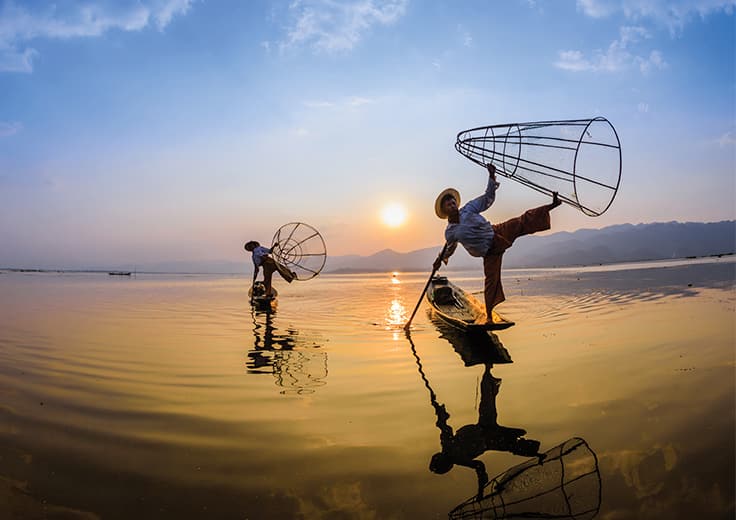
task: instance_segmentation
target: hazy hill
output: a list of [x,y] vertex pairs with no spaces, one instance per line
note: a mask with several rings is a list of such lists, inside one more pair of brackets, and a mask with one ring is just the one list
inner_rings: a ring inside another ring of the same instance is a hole
[[[520,238],[506,254],[504,260],[504,267],[543,267],[584,265],[716,255],[736,252],[736,221],[723,221],[712,223],[680,223],[676,222],[612,226],[597,230],[584,229],[573,232],[563,232],[542,236],[529,236]],[[401,254],[388,249],[369,256],[329,257],[324,272],[397,271],[428,270],[441,248],[437,246]],[[480,266],[481,260],[470,256],[459,246],[446,269],[461,269]]]
[[[540,267],[569,266],[716,255],[736,252],[736,220],[708,223],[681,223],[675,222],[612,226],[596,230],[592,229],[555,233],[544,236],[521,237],[505,255],[504,267]],[[350,255],[328,257],[324,272],[349,272],[428,271],[441,248],[441,243],[433,247],[402,253],[387,249],[368,256]],[[88,269],[101,271],[116,270],[169,273],[227,273],[250,275],[252,267],[249,257],[244,254],[242,261],[176,261],[131,265],[85,266],[76,270]],[[482,260],[470,257],[460,245],[445,270],[455,270],[480,267]],[[56,270],[59,266],[21,266]]]

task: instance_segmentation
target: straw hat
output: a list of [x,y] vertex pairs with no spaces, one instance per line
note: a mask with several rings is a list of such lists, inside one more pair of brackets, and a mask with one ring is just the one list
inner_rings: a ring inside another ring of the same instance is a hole
[[447,188],[440,193],[435,202],[435,212],[438,217],[445,220],[448,216],[444,211],[442,207],[442,201],[447,195],[451,195],[455,199],[458,206],[459,206],[461,201],[459,192],[453,188]]

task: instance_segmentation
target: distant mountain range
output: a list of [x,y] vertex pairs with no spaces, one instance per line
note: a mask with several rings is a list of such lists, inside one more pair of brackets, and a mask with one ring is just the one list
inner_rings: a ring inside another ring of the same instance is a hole
[[[617,225],[595,230],[586,229],[573,232],[561,232],[543,236],[533,235],[519,238],[504,256],[504,266],[520,268],[576,266],[665,259],[709,256],[736,252],[736,220],[710,223],[681,223],[677,222]],[[434,247],[403,253],[387,249],[368,256],[347,255],[328,258],[324,272],[372,272],[428,270],[441,249],[441,244]],[[460,245],[444,270],[455,270],[480,267],[481,259],[471,257]]]
[[[617,225],[595,230],[591,229],[556,233],[544,236],[533,235],[520,238],[504,256],[504,266],[513,268],[577,266],[664,259],[709,256],[736,253],[736,220],[709,223],[681,223],[677,222]],[[390,272],[428,271],[442,247],[440,243],[433,247],[402,253],[387,249],[368,256],[350,255],[328,257],[323,273]],[[253,266],[245,256],[241,262],[224,261],[180,261],[98,267],[77,270],[107,271],[114,270],[159,273],[250,274]],[[460,245],[444,270],[478,269],[482,259],[470,257]]]

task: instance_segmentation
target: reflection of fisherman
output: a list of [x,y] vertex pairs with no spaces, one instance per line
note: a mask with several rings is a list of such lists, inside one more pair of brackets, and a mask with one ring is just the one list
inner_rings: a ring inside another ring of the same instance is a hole
[[253,284],[254,288],[260,267],[263,267],[264,275],[264,283],[266,296],[272,296],[272,274],[277,270],[283,279],[290,283],[296,278],[296,273],[292,272],[281,266],[270,256],[272,250],[261,245],[256,241],[249,241],[244,246],[245,250],[251,252],[254,265],[253,278]]
[[478,498],[482,495],[483,488],[489,480],[483,462],[475,459],[488,450],[505,451],[528,457],[538,455],[539,441],[522,438],[526,433],[524,429],[502,426],[497,423],[496,397],[499,391],[501,380],[494,377],[491,373],[492,364],[486,364],[480,387],[481,393],[478,422],[460,427],[455,434],[448,423],[449,415],[444,406],[439,404],[433,396],[432,401],[437,417],[436,424],[441,431],[440,438],[442,451],[433,455],[429,467],[432,472],[440,474],[446,473],[455,465],[461,465],[475,470],[478,478]]
[[497,305],[505,300],[501,280],[501,263],[504,252],[521,236],[550,229],[550,210],[561,204],[555,191],[552,203],[526,211],[523,215],[498,224],[493,225],[480,214],[494,203],[496,190],[499,185],[495,177],[496,169],[493,164],[488,164],[489,179],[485,193],[460,207],[460,196],[456,190],[449,188],[440,193],[435,203],[435,211],[438,217],[448,220],[445,236],[447,247],[443,256],[436,259],[433,265],[435,270],[439,269],[442,260],[446,263],[455,250],[459,241],[473,257],[483,257],[485,279],[484,290],[487,322],[492,323],[491,311]]

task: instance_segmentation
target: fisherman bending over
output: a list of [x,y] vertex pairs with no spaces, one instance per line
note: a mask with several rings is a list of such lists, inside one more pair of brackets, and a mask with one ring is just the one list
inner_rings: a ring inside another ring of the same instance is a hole
[[270,297],[273,293],[272,288],[272,274],[277,270],[283,279],[290,283],[296,278],[296,273],[290,271],[284,267],[279,265],[270,255],[272,250],[261,245],[256,241],[248,241],[244,246],[245,250],[251,252],[254,265],[253,278],[253,283],[254,287],[259,271],[260,267],[263,267],[264,277],[264,284],[266,291],[266,296]]

